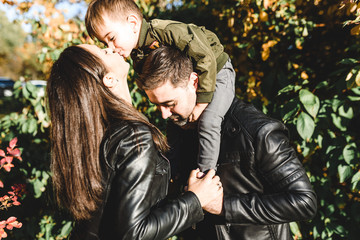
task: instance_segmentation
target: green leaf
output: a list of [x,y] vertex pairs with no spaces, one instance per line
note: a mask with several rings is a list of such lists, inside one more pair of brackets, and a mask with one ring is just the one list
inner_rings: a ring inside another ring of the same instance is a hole
[[358,60],[351,58],[345,58],[347,59],[343,59],[338,63],[343,64],[350,65],[358,63]]
[[248,51],[248,56],[250,59],[254,59],[255,55],[256,55],[256,51],[255,51],[254,47],[251,47]]
[[357,172],[357,173],[353,175],[351,182],[354,183],[355,182],[359,182],[360,180],[360,171]]
[[342,103],[343,102],[336,98],[339,96],[334,96],[334,97],[333,99],[329,101],[332,108],[335,113],[339,107],[339,105],[340,107]]
[[30,93],[26,87],[23,87],[22,89],[22,93],[25,98],[27,99],[30,97],[31,91]]
[[355,160],[356,150],[356,144],[354,143],[350,143],[352,144],[348,144],[344,147],[343,152],[344,159],[346,163],[350,164],[350,163],[354,158]]
[[352,186],[352,190],[355,190],[360,180],[360,171],[359,171],[355,174],[354,174],[351,180]]
[[334,125],[339,129],[342,131],[346,131],[346,126],[343,126],[342,123],[342,118],[334,113],[331,113],[332,120]]
[[294,85],[288,85],[277,92],[279,93],[277,94],[278,96],[282,94],[283,93],[289,92],[294,90]]
[[339,111],[339,115],[348,119],[352,119],[354,115],[353,109],[352,107],[348,107],[347,110],[345,109],[344,105],[341,105],[338,110]]
[[360,87],[355,87],[357,88],[352,88],[351,91],[358,95],[360,95]]
[[35,195],[34,197],[36,198],[40,198],[44,189],[44,186],[42,182],[38,179],[37,178],[34,182],[33,186]]
[[36,135],[37,131],[37,123],[36,119],[32,118],[28,123],[28,133],[33,134],[31,135]]
[[338,168],[338,172],[340,180],[340,183],[342,183],[348,179],[350,176],[351,178],[352,171],[351,167],[348,165],[339,165]]
[[360,96],[348,96],[348,99],[351,101],[360,101]]
[[294,222],[290,222],[290,227],[291,231],[295,236],[299,237],[303,236],[302,235],[299,228],[298,223]]
[[299,91],[299,94],[300,100],[309,114],[314,118],[316,118],[316,116],[319,110],[320,106],[320,102],[318,97],[309,91],[305,89],[303,89]]
[[67,237],[70,233],[72,229],[72,223],[73,222],[69,221],[65,224],[64,224],[61,230],[60,236],[63,237]]
[[307,113],[303,112],[301,112],[297,120],[297,130],[300,136],[305,140],[309,140],[311,137],[313,133],[315,128],[315,124],[313,120]]
[[319,89],[329,86],[329,85],[328,81],[323,81],[319,83],[318,83],[315,88],[315,89]]
[[289,120],[289,119],[293,119],[295,115],[299,110],[300,109],[300,105],[297,98],[292,98],[294,99],[291,99],[283,105],[281,105],[281,110],[282,120],[285,122]]

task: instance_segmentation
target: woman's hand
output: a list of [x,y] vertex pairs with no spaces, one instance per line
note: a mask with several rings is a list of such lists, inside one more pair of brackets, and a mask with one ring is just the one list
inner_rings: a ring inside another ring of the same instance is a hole
[[211,169],[205,176],[200,179],[196,175],[201,171],[198,169],[191,171],[188,181],[188,191],[191,191],[196,194],[204,210],[208,211],[214,214],[220,214],[222,209],[223,189],[220,180],[219,176],[215,175],[215,170]]

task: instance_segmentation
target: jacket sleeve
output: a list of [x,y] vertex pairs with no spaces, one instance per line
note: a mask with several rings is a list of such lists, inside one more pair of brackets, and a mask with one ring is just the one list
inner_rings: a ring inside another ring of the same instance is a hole
[[302,165],[298,159],[294,150],[289,144],[286,127],[281,122],[271,122],[261,127],[254,139],[254,152],[256,164],[259,173],[263,179],[264,189],[264,193],[260,194],[254,193],[229,195],[224,198],[224,209],[226,221],[231,223],[274,224],[311,219],[315,215],[317,207],[316,197],[305,171]]
[[177,47],[179,50],[184,51],[193,63],[199,79],[199,86],[197,92],[197,102],[203,103],[207,103],[211,102],[215,90],[217,69],[217,64],[215,56],[205,33],[203,29],[195,25],[176,22],[168,25],[163,32],[158,35],[161,39],[169,45]]
[[159,182],[158,178],[159,171],[156,170],[159,153],[155,148],[151,134],[147,129],[146,131],[138,130],[133,136],[122,139],[116,151],[115,156],[118,160],[119,164],[116,168],[116,174],[112,181],[110,193],[108,198],[109,212],[103,217],[111,217],[114,221],[111,226],[115,233],[110,239],[165,239],[187,228],[203,219],[203,212],[199,201],[195,194],[191,192],[187,192],[176,199],[161,204],[157,203],[162,193],[164,196],[167,191]]

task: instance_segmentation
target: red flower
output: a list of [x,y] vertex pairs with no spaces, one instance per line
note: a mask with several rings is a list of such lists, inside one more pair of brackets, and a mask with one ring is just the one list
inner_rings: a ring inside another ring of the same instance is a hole
[[3,228],[0,228],[0,240],[3,238],[6,238],[7,237],[7,233],[5,232]]
[[15,217],[9,217],[6,221],[7,226],[6,227],[7,229],[12,230],[14,226],[16,228],[20,228],[22,227],[22,223],[17,221],[17,218]]
[[6,163],[8,164],[3,165],[3,168],[8,172],[10,172],[11,168],[15,166],[14,165],[10,163]]
[[14,138],[10,141],[9,146],[11,149],[15,149],[13,148],[15,147],[18,140],[16,136],[15,138]]

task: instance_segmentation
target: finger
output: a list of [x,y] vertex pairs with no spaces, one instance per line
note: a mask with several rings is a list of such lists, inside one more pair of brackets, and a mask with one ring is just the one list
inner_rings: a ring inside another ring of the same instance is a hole
[[189,118],[189,122],[193,122],[193,117],[194,119],[193,114],[194,113],[190,114]]
[[210,169],[206,175],[205,174],[205,179],[212,179],[215,175],[215,170],[214,169]]
[[197,176],[197,175],[200,171],[200,169],[198,168],[194,170],[193,169],[190,173],[190,176],[188,176],[193,178]]
[[213,178],[214,181],[216,182],[220,182],[220,177],[217,175],[216,174]]
[[201,179],[204,175],[205,177],[205,173],[201,172],[197,172],[197,178]]

